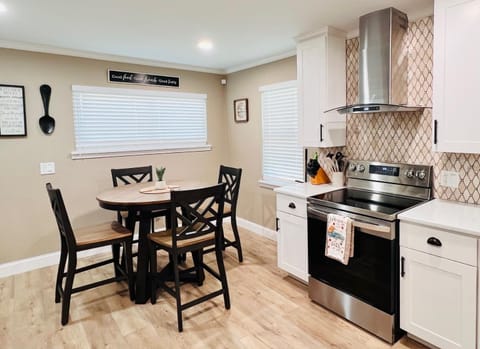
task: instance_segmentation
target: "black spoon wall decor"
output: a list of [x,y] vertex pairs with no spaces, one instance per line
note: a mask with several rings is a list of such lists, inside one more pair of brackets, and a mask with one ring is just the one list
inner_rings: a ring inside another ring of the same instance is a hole
[[40,92],[42,99],[43,104],[45,113],[39,120],[39,124],[41,129],[45,134],[49,134],[53,133],[55,126],[55,119],[49,115],[49,104],[51,93],[51,87],[45,84],[40,86]]

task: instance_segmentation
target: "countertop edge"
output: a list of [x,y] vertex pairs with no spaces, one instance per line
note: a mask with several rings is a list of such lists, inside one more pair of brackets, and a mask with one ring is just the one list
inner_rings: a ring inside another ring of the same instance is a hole
[[455,234],[472,237],[480,238],[480,232],[458,227],[453,228],[451,225],[446,225],[439,223],[434,223],[431,221],[419,219],[409,218],[400,218],[400,221],[402,222],[417,224],[426,227],[441,229],[453,234]]
[[[441,229],[454,234],[480,238],[480,226],[477,228],[470,228],[471,224],[467,224],[463,225],[457,222],[453,219],[448,219],[448,214],[456,215],[451,210],[442,215],[442,220],[432,217],[437,209],[440,212],[444,212],[445,207],[456,208],[460,209],[463,207],[469,210],[478,210],[478,214],[480,215],[480,206],[458,202],[439,199],[434,199],[423,204],[399,214],[397,218],[401,221],[416,224],[428,227]],[[418,211],[426,209],[430,209],[432,216],[419,217],[420,213]],[[446,220],[452,223],[446,223],[445,220]]]
[[315,185],[308,183],[297,183],[292,185],[274,188],[274,193],[279,194],[287,195],[303,199],[306,199],[311,196],[321,194],[332,191],[337,190],[344,187],[335,186],[331,184],[325,184]]

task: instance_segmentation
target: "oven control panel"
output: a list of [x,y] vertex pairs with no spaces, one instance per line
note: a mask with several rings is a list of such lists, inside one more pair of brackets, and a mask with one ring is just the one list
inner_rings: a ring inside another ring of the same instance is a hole
[[397,184],[404,184],[416,186],[427,187],[431,187],[432,166],[426,165],[395,163],[385,163],[360,160],[351,160],[347,169],[346,174],[347,179],[352,178],[362,179]]

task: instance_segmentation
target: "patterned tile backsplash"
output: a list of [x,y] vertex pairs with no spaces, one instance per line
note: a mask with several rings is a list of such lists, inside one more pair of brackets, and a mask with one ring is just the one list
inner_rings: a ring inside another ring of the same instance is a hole
[[[318,149],[310,149],[309,152],[318,151],[323,155],[330,151],[334,152],[341,150],[351,159],[375,160],[385,162],[395,162],[433,165],[434,171],[434,196],[438,198],[476,204],[480,204],[480,154],[439,153],[432,150],[432,111],[430,107],[421,112],[407,113],[351,114],[347,116],[347,145],[342,148]],[[408,38],[408,55],[409,59],[408,78],[408,99],[410,105],[432,106],[432,97],[433,35],[433,17],[428,17],[409,23]],[[347,104],[357,103],[358,95],[358,38],[347,39]],[[460,182],[458,189],[439,186],[439,175],[442,170],[459,172]]]

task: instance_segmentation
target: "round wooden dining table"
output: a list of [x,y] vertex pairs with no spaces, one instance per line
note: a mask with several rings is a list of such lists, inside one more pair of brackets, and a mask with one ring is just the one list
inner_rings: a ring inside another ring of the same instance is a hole
[[135,285],[135,302],[138,304],[144,304],[148,300],[150,291],[148,275],[149,259],[148,243],[147,238],[151,228],[151,219],[153,211],[164,209],[168,209],[171,201],[170,196],[171,190],[182,190],[199,188],[210,185],[217,184],[191,180],[187,181],[168,181],[169,188],[162,190],[154,190],[154,182],[147,182],[120,186],[101,192],[96,198],[101,208],[117,211],[128,211],[128,216],[126,221],[127,229],[133,232],[135,225],[135,217],[139,217],[138,252]]

